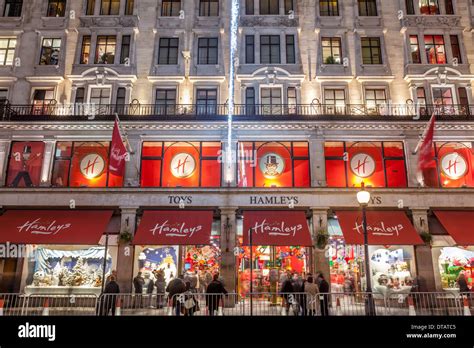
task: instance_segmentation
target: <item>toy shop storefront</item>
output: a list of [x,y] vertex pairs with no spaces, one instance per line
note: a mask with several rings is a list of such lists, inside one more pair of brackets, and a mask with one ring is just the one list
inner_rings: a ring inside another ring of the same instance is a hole
[[0,218],[1,229],[0,238],[4,254],[0,260],[0,264],[2,272],[1,281],[2,292],[23,292],[27,294],[100,294],[102,286],[102,281],[116,266],[118,248],[117,239],[120,227],[120,218],[113,216],[112,210],[76,210],[72,213],[68,210],[7,210]]
[[135,246],[134,269],[134,277],[141,271],[145,281],[145,287],[151,281],[155,281],[159,272],[163,275],[166,283],[181,274],[191,274],[196,276],[200,279],[199,283],[200,291],[204,292],[206,284],[212,280],[212,274],[219,272],[221,256],[220,243],[220,220],[214,218],[214,211],[210,210],[146,210],[138,224],[138,228],[133,240]]
[[[245,297],[250,291],[250,280],[252,279],[253,293],[272,293],[278,291],[283,274],[289,272],[303,277],[310,271],[311,259],[311,252],[313,244],[305,211],[291,211],[277,210],[271,211],[255,210],[243,212],[243,219],[238,219],[237,230],[237,241],[238,249],[236,255],[238,293]],[[249,251],[252,247],[252,255]]]
[[[415,282],[416,274],[415,251],[413,246],[423,244],[422,240],[411,223],[404,211],[367,211],[367,225],[371,275],[373,291],[381,293],[393,292],[406,293],[410,292]],[[361,211],[337,211],[334,217],[328,219],[329,247],[329,260],[331,279],[331,292],[336,293],[365,291],[366,283],[364,262],[364,240],[362,216]]]

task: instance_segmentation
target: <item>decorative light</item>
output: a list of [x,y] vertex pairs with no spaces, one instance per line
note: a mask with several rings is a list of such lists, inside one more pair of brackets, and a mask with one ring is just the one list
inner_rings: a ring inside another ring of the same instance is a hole
[[366,206],[369,204],[371,195],[369,194],[371,193],[366,190],[365,189],[365,185],[363,181],[361,184],[361,189],[358,193],[357,191],[357,199],[358,203],[362,206]]

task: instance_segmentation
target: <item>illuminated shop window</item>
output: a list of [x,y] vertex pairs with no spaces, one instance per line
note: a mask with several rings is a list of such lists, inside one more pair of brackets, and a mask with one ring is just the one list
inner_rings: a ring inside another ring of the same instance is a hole
[[403,142],[325,142],[326,174],[327,185],[330,187],[359,187],[363,181],[366,186],[379,187],[407,187],[407,177]]
[[459,289],[459,279],[464,276],[468,287],[472,290],[474,286],[474,248],[472,247],[463,248],[455,247],[445,247],[438,250],[434,250],[434,252],[439,252],[438,263],[441,281],[441,285],[444,290],[450,290]]
[[141,175],[141,187],[217,187],[221,186],[222,165],[219,160],[221,152],[221,142],[144,142],[142,152]]
[[308,143],[304,142],[240,142],[237,151],[239,160],[238,169],[238,187],[310,187],[310,181],[309,159],[308,148]]
[[7,186],[16,187],[32,187],[39,186],[44,152],[44,142],[13,142],[11,148],[8,165],[7,182]]
[[433,158],[428,167],[423,172],[423,177],[425,186],[432,187],[446,187],[450,188],[461,187],[474,187],[474,178],[473,169],[474,153],[471,142],[449,142],[445,143],[437,142],[432,150],[431,154]]
[[57,142],[52,177],[52,185],[58,187],[120,187],[123,183],[123,178],[110,174],[108,170],[109,146],[109,142]]

